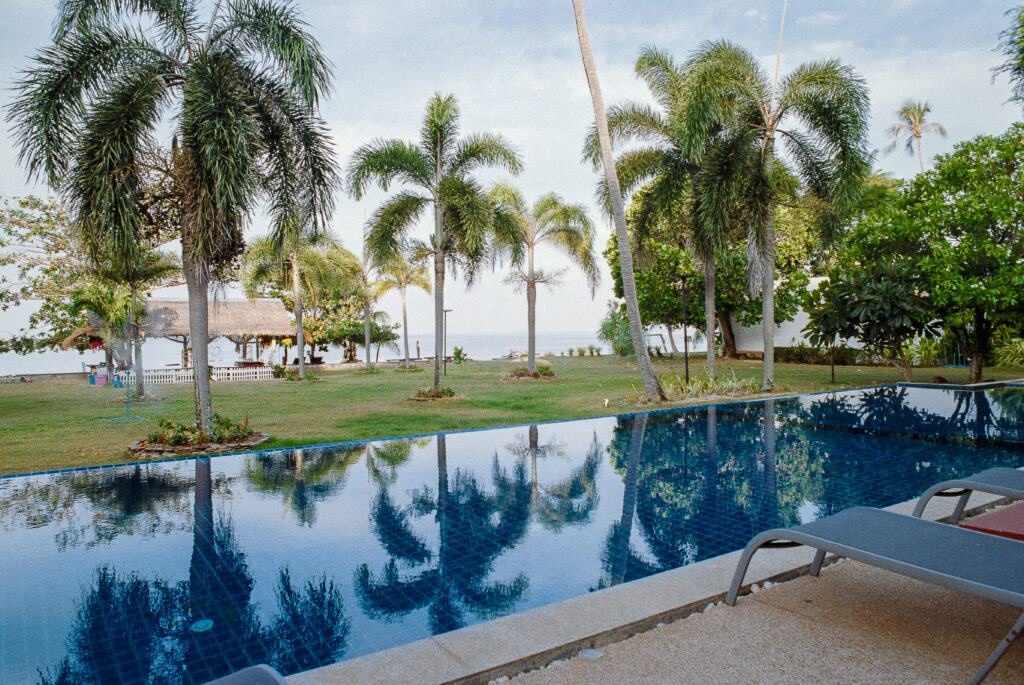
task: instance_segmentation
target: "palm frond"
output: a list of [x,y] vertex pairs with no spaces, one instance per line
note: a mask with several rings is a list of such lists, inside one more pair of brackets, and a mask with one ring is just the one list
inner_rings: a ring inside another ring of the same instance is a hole
[[39,178],[57,185],[73,156],[73,146],[88,109],[88,102],[111,82],[123,78],[123,71],[136,71],[143,63],[166,66],[165,78],[168,84],[176,82],[180,65],[156,46],[140,31],[131,29],[114,29],[101,26],[71,33],[62,40],[41,50],[15,84],[16,97],[7,114],[19,152],[19,163],[26,167],[30,178]]
[[[628,102],[608,108],[607,114],[609,133],[613,147],[631,140],[643,142],[658,148],[671,148],[675,145],[668,123],[663,115],[656,110],[644,104]],[[583,160],[592,164],[595,170],[600,169],[601,161],[601,154],[596,125],[591,124],[584,142]]]
[[308,25],[301,19],[301,14],[294,5],[270,0],[233,0],[229,5],[225,21],[217,26],[210,40],[210,47],[214,50],[229,46],[233,49],[242,49],[260,55],[278,70],[278,81],[287,83],[291,91],[299,95],[310,111],[318,105],[319,96],[330,92],[332,85],[332,70],[317,41],[307,30]]
[[378,261],[386,261],[401,252],[409,230],[430,203],[429,199],[408,191],[403,191],[396,194],[375,210],[368,223],[366,238],[366,248]]
[[426,113],[421,130],[421,149],[429,161],[428,167],[432,169],[446,167],[448,159],[452,152],[452,146],[456,143],[459,133],[459,108],[454,95],[435,92],[428,101]]
[[346,184],[351,194],[357,199],[361,198],[369,184],[375,183],[386,192],[393,181],[400,181],[430,190],[433,172],[427,155],[413,144],[402,141],[379,139],[360,147],[354,152],[347,171]]
[[494,134],[485,133],[468,135],[457,143],[451,157],[450,162],[445,171],[449,174],[456,175],[463,175],[484,166],[503,168],[510,173],[517,174],[522,170],[522,164],[517,152],[513,146],[501,136]]
[[683,96],[686,89],[685,75],[669,53],[654,46],[646,46],[642,50],[635,64],[635,73],[647,86],[661,106],[667,111],[674,111]]

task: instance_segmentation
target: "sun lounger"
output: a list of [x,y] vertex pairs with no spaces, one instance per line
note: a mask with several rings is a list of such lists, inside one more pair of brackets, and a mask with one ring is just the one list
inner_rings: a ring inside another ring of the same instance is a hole
[[[730,606],[734,605],[751,558],[762,547],[805,545],[817,550],[810,569],[811,575],[818,576],[826,554],[834,554],[920,580],[1024,609],[1024,542],[973,531],[949,525],[872,508],[851,508],[833,516],[791,528],[770,530],[755,536],[743,551],[725,601]],[[970,682],[979,684],[1024,629],[1024,612],[1015,625]]]
[[943,481],[931,487],[920,497],[913,513],[914,517],[920,517],[932,496],[949,497],[960,497],[948,522],[955,524],[959,522],[971,494],[975,491],[1017,499],[1024,499],[1024,471],[1010,468],[992,468],[965,478]]
[[286,685],[285,679],[275,670],[269,666],[262,664],[246,668],[221,678],[211,681],[206,685]]

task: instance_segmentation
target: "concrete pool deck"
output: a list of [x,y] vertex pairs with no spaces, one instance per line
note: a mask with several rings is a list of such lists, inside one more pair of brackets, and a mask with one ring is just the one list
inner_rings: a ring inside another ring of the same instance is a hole
[[[774,584],[806,575],[813,552],[803,547],[762,552],[754,557],[746,578],[749,585],[773,585],[740,601],[735,609],[714,605],[722,601],[741,551],[737,551],[659,574],[288,677],[293,685],[369,684],[480,683],[513,676],[516,683],[721,682],[805,682],[831,679],[846,682],[960,682],[969,679],[1020,614],[1018,610],[845,561],[830,568],[820,581],[807,577],[780,587]],[[1016,645],[986,682],[1022,682],[1024,651]],[[942,519],[952,514],[953,501],[937,497],[929,506],[925,518]],[[968,512],[975,513],[993,505],[999,498],[976,493],[971,499]],[[592,662],[573,656],[590,647],[605,648],[606,656]],[[910,515],[916,499],[886,508]]]

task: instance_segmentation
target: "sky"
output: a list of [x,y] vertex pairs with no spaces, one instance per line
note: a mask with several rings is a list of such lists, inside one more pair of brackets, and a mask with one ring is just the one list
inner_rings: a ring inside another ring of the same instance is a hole
[[[296,3],[334,66],[334,89],[321,108],[341,163],[346,166],[353,149],[378,137],[417,140],[427,98],[434,92],[453,93],[460,103],[462,132],[500,132],[518,149],[526,167],[517,179],[490,170],[477,176],[484,183],[512,179],[530,200],[550,191],[591,208],[600,252],[612,231],[609,221],[595,209],[594,192],[599,173],[581,159],[582,140],[594,115],[579,50],[570,0],[301,0]],[[870,147],[884,149],[897,108],[907,99],[928,101],[932,119],[946,125],[950,137],[925,139],[925,157],[950,151],[954,143],[983,134],[999,134],[1022,115],[1019,106],[1006,103],[1011,91],[1004,76],[992,81],[991,69],[1002,61],[995,49],[1013,3],[1002,0],[790,0],[786,16],[780,63],[783,75],[806,61],[838,58],[865,78],[871,97]],[[733,0],[729,2],[588,0],[584,5],[605,104],[652,100],[632,71],[637,55],[644,46],[657,46],[681,60],[703,41],[725,38],[744,47],[761,60],[769,74],[774,67],[783,0]],[[526,297],[504,284],[500,268],[467,290],[463,281],[449,282],[446,293],[450,330],[499,333],[526,331]],[[6,109],[13,97],[12,86],[31,55],[49,41],[56,0],[4,0],[4,20],[0,26],[0,106]],[[540,332],[595,331],[612,296],[606,265],[602,258],[603,280],[593,299],[581,274],[570,269],[559,288],[538,292],[537,326]],[[374,190],[358,201],[339,193],[332,229],[346,247],[358,252],[365,220],[387,195]],[[28,183],[9,132],[0,133],[0,195],[48,194],[46,186]],[[409,297],[409,331],[432,332],[432,301],[426,293],[414,290]],[[918,160],[900,150],[879,157],[876,167],[899,178],[917,173]],[[557,252],[541,248],[537,261],[545,270],[570,266]],[[0,336],[13,333],[24,316],[0,313]],[[396,322],[401,320],[400,300],[392,293],[379,304]],[[266,217],[255,214],[246,235],[256,236],[266,232]],[[426,219],[416,234],[426,238],[432,223]],[[184,297],[182,289],[159,295]],[[206,13],[213,2],[200,3]]]

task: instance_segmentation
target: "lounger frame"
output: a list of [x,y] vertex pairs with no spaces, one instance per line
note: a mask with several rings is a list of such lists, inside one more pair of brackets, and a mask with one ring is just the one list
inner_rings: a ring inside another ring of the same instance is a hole
[[[1017,559],[1024,558],[1024,543],[921,519],[870,508],[852,508],[826,519],[787,529],[773,529],[757,535],[743,550],[725,601],[727,605],[734,606],[753,554],[762,548],[804,545],[816,550],[809,572],[813,576],[818,576],[827,554],[837,555],[909,577],[1024,609],[1024,585],[1018,581],[996,584],[982,568],[973,576],[951,574],[948,563],[931,566],[902,558],[893,553],[892,541],[880,541],[872,550],[872,543],[855,544],[844,538],[865,538],[857,533],[857,527],[885,528],[889,524],[904,532],[911,530],[918,541],[931,539],[948,549],[947,559],[956,554],[958,547],[982,552],[986,557],[991,554]],[[971,680],[972,685],[982,681],[1024,629],[1024,612]]]

